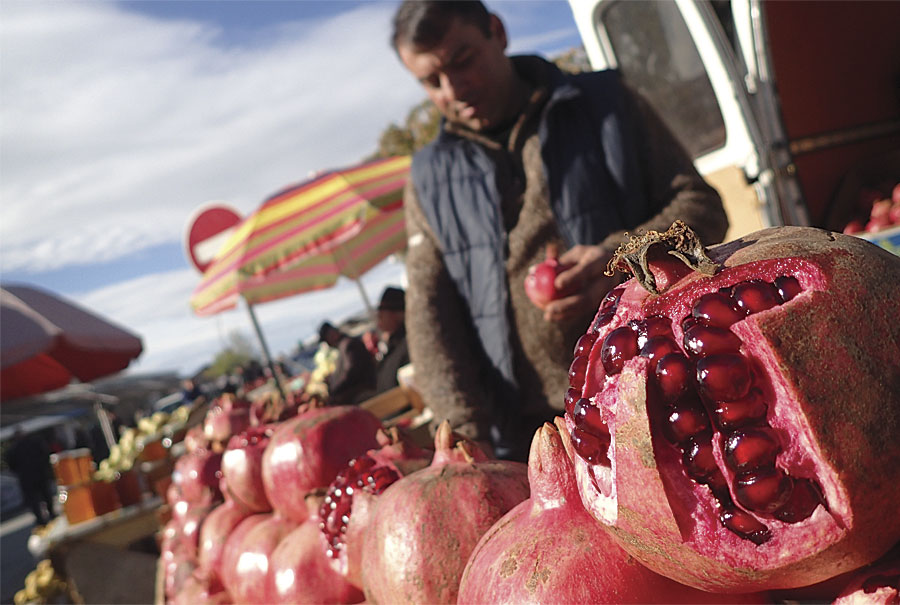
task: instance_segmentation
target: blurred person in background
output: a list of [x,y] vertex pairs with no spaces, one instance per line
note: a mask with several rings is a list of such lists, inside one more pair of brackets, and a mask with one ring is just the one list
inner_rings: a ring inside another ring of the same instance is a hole
[[410,362],[406,337],[405,320],[405,290],[395,287],[387,287],[383,292],[378,306],[376,310],[376,325],[379,337],[378,343],[377,364],[376,393],[381,393],[398,386],[397,371]]
[[49,459],[50,453],[47,445],[38,433],[26,433],[21,427],[17,427],[13,444],[6,453],[6,462],[11,471],[16,475],[25,501],[34,515],[38,525],[46,525],[56,516],[54,505],[56,495],[51,483],[52,470]]
[[[538,56],[506,56],[507,34],[502,21],[479,1],[455,2],[404,0],[394,14],[392,44],[400,60],[444,117],[437,138],[415,154],[404,199],[408,240],[407,338],[418,387],[437,422],[447,419],[456,431],[492,448],[498,457],[525,461],[534,431],[563,410],[574,343],[586,331],[602,297],[622,279],[603,275],[609,260],[628,233],[641,229],[666,230],[678,218],[688,224],[706,245],[722,241],[728,225],[720,197],[698,174],[689,155],[643,98],[626,86],[615,70],[571,75]],[[568,268],[556,277],[556,288],[572,292],[539,310],[526,296],[523,285],[529,267],[544,260],[549,244],[562,251],[559,261]]]
[[376,383],[376,375],[375,360],[360,338],[353,337],[343,332],[329,322],[325,322],[320,326],[319,333],[320,340],[338,351],[334,370],[326,379],[329,405],[349,405],[358,404],[374,394]]

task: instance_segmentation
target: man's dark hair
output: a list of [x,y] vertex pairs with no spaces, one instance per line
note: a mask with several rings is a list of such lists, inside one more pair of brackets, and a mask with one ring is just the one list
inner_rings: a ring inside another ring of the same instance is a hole
[[391,40],[394,49],[397,50],[400,44],[410,44],[415,47],[427,49],[437,45],[443,38],[453,18],[459,18],[464,22],[478,27],[486,36],[490,37],[490,13],[480,0],[404,0],[398,8],[393,19],[393,32]]

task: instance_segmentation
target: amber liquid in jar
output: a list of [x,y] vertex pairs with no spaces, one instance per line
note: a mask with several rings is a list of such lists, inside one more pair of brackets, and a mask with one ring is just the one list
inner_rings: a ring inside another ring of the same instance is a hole
[[71,485],[67,486],[63,485],[59,487],[59,500],[62,505],[67,519],[70,525],[74,525],[95,518],[96,515],[93,502],[91,486],[87,482],[79,485]]
[[93,461],[91,453],[87,447],[50,454],[50,460],[58,484],[69,486],[77,485],[90,480],[93,470]]
[[121,508],[121,505],[116,488],[115,481],[94,480],[90,485],[90,491],[95,513],[98,516],[108,513]]

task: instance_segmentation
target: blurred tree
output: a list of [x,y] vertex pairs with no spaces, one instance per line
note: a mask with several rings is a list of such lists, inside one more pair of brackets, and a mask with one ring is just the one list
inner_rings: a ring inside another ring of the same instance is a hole
[[244,334],[236,329],[229,333],[227,346],[215,356],[211,364],[204,372],[204,376],[209,379],[213,379],[230,373],[239,366],[243,366],[255,357],[255,348],[249,338]]
[[[391,124],[383,131],[379,138],[377,150],[365,159],[366,161],[398,155],[410,155],[434,139],[439,130],[441,115],[429,99],[425,99],[409,111],[403,125]],[[562,70],[571,73],[575,73],[591,70],[584,47],[575,47],[556,56],[552,61]]]

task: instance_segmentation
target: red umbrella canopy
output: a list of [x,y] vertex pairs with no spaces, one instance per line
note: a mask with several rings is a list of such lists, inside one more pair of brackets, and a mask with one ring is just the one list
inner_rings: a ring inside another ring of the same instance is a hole
[[134,334],[69,301],[39,289],[22,285],[5,285],[0,288],[0,400],[7,400],[45,392],[66,386],[74,378],[84,383],[124,370],[143,350],[141,339]]

